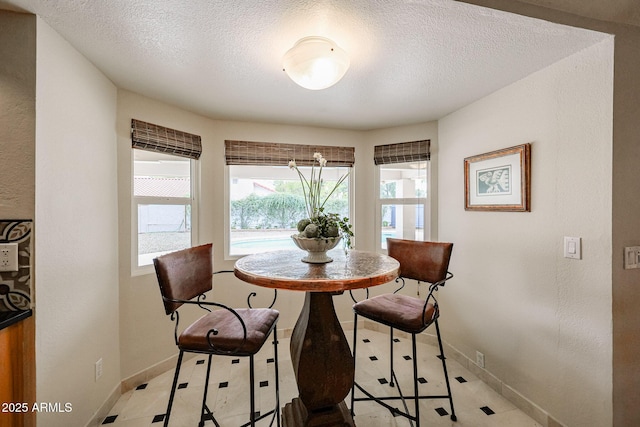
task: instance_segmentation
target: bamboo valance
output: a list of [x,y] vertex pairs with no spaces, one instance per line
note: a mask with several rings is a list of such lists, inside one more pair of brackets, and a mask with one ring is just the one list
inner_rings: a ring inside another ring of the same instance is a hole
[[401,163],[419,161],[425,161],[430,159],[430,140],[422,140],[418,141],[390,144],[375,146],[374,149],[374,162],[376,165],[385,164]]
[[201,138],[200,136],[133,119],[131,125],[132,147],[135,148],[149,151],[160,152],[195,159],[199,159],[202,151]]
[[354,147],[343,147],[277,143],[225,140],[225,156],[227,165],[252,165],[275,166],[287,166],[290,160],[294,160],[298,166],[312,166],[314,161],[314,153],[319,152],[327,161],[327,166],[334,167],[352,167],[355,161]]

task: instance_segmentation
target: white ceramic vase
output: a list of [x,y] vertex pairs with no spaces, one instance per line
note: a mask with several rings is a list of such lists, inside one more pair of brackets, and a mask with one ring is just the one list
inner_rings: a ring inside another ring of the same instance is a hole
[[336,247],[341,240],[341,236],[333,237],[327,237],[311,238],[303,237],[297,234],[291,236],[295,244],[301,249],[307,251],[308,255],[300,260],[304,262],[315,264],[320,264],[334,261],[331,257],[327,256],[326,252]]

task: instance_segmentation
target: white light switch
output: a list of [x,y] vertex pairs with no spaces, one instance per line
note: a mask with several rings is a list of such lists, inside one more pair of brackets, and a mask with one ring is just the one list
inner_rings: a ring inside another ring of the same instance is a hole
[[577,237],[568,237],[564,236],[564,257],[574,259],[581,259],[581,238]]
[[625,247],[625,251],[624,256],[625,256],[624,263],[624,269],[635,269],[640,268],[640,246],[636,246],[634,247]]

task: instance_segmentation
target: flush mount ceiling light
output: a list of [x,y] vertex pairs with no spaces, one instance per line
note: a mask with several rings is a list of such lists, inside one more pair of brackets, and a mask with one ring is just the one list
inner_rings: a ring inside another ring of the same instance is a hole
[[304,88],[312,90],[319,90],[327,88],[338,82],[344,75],[349,67],[350,62],[346,52],[329,39],[318,36],[309,36],[301,39],[284,55],[283,62],[284,70],[293,81]]

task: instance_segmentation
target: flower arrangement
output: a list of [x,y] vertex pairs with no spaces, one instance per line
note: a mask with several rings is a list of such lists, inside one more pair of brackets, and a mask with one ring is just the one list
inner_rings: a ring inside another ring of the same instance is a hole
[[[348,173],[343,175],[336,183],[330,191],[323,198],[322,193],[324,182],[322,179],[322,171],[328,162],[321,154],[316,152],[313,156],[315,161],[312,166],[310,178],[308,180],[297,166],[295,160],[289,161],[289,168],[294,170],[298,173],[302,186],[308,217],[300,220],[297,225],[298,232],[300,237],[325,239],[334,238],[341,236],[344,240],[346,249],[351,247],[351,237],[353,237],[352,227],[347,216],[342,218],[336,213],[325,213],[324,208],[326,202],[347,177]],[[318,164],[316,167],[316,160]]]

